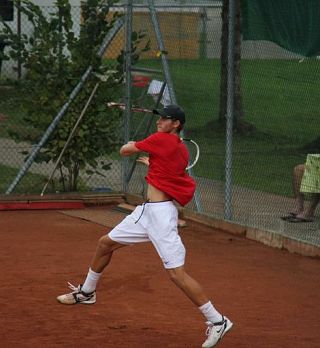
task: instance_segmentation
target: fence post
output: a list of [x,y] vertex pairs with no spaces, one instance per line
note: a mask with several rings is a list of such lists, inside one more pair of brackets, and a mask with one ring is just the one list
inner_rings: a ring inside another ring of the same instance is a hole
[[[132,34],[133,0],[127,0],[126,26],[125,49],[125,108],[123,113],[124,115],[124,145],[130,140],[130,129],[131,107],[131,89],[132,85],[131,64],[131,56],[132,38]],[[127,176],[129,172],[129,158],[125,156],[122,161],[123,169],[122,182],[123,190],[126,194],[128,191],[128,183]]]
[[[149,8],[151,16],[152,23],[154,28],[160,53],[164,74],[168,89],[169,94],[172,104],[177,104],[175,92],[173,87],[173,83],[170,72],[169,65],[167,60],[165,47],[163,41],[157,16],[153,0],[148,0]],[[194,201],[196,206],[196,210],[201,213],[202,209],[199,193],[197,189],[194,196]],[[193,177],[192,169],[188,169],[189,174]],[[183,130],[180,135],[183,137]]]
[[232,148],[233,128],[234,106],[234,56],[235,52],[234,48],[235,44],[235,0],[229,0],[228,35],[228,65],[227,88],[227,104],[226,137],[226,147],[225,170],[225,213],[225,220],[233,220],[232,201]]

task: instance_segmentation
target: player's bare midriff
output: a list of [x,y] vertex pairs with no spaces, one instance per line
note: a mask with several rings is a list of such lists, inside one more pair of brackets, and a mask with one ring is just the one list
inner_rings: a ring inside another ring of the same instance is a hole
[[148,184],[147,195],[147,197],[148,201],[153,202],[158,202],[162,201],[171,200],[172,198],[163,192],[156,188],[150,184]]

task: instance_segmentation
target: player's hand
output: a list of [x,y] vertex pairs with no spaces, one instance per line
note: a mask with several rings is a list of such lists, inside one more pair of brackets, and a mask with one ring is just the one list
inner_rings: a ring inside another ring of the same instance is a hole
[[147,166],[149,166],[149,157],[145,156],[140,156],[137,160],[137,162],[144,164]]

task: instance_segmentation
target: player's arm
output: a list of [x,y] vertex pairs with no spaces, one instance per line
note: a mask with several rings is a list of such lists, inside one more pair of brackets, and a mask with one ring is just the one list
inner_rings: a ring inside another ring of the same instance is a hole
[[129,141],[127,144],[123,145],[120,149],[120,155],[123,156],[129,156],[133,154],[135,154],[141,152],[141,150],[136,147],[134,141]]

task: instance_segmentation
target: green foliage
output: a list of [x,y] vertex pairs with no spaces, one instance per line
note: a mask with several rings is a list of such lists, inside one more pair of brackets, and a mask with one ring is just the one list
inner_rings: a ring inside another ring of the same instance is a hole
[[[119,112],[105,108],[106,103],[119,97],[122,93],[123,71],[124,71],[122,51],[111,71],[109,66],[102,64],[102,58],[98,57],[97,52],[103,40],[119,15],[115,13],[110,20],[109,8],[115,0],[89,0],[81,4],[81,21],[79,38],[74,34],[71,7],[68,0],[55,0],[55,10],[46,16],[40,7],[26,0],[22,0],[20,4],[21,12],[25,14],[34,28],[32,35],[23,34],[19,36],[12,31],[9,26],[2,22],[3,28],[2,33],[11,47],[5,59],[20,60],[27,72],[23,85],[28,97],[23,100],[25,114],[23,121],[28,133],[15,129],[10,131],[10,136],[17,141],[27,141],[33,144],[38,142],[68,98],[71,92],[89,66],[93,66],[93,72],[76,99],[72,104],[36,160],[38,162],[56,161],[70,133],[82,111],[95,85],[99,82],[99,87],[88,108],[60,163],[59,171],[61,175],[62,190],[69,191],[76,191],[80,170],[86,170],[88,174],[97,173],[103,175],[96,169],[99,167],[106,170],[110,168],[110,164],[99,163],[98,157],[111,153],[119,146],[121,121]],[[141,52],[135,48],[144,38],[144,33],[134,33],[132,60],[137,61]],[[107,76],[103,81],[98,78],[102,75]]]

